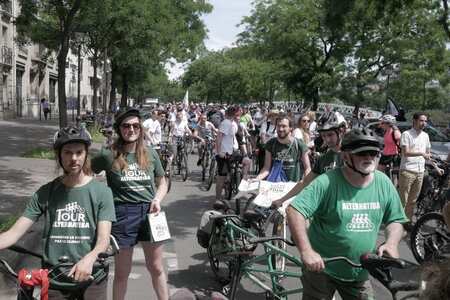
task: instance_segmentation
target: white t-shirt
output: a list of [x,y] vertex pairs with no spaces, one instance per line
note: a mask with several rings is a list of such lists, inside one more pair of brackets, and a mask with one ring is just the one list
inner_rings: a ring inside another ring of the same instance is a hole
[[182,137],[184,136],[185,131],[185,127],[187,124],[187,122],[183,121],[179,122],[175,121],[174,123],[173,121],[171,126],[173,131],[173,136]]
[[276,125],[274,125],[269,122],[269,127],[267,130],[267,121],[266,121],[262,124],[260,132],[260,136],[264,136],[262,135],[265,134],[267,138],[266,137],[266,142],[275,137],[277,137]]
[[293,130],[293,135],[294,137],[299,139],[304,140],[303,138],[303,134],[301,130],[299,128],[295,128],[294,132]]
[[221,123],[219,127],[218,131],[223,134],[220,147],[219,152],[230,154],[234,153],[233,152],[235,142],[236,143],[235,139],[236,127],[232,124],[235,123],[227,119],[224,119]]
[[[402,133],[400,143],[401,146],[408,146],[410,152],[427,152],[427,149],[430,149],[431,147],[428,134],[423,131],[419,133],[413,128]],[[402,155],[401,159],[400,170],[406,170],[417,173],[423,173],[425,169],[425,159],[423,156],[407,157]]]
[[150,140],[146,138],[146,145],[155,149],[159,149],[159,143],[161,143],[161,126],[159,121],[157,120],[153,121],[151,118],[146,120],[143,123],[143,127],[147,130],[154,140],[156,140],[157,144],[158,145],[152,145]]

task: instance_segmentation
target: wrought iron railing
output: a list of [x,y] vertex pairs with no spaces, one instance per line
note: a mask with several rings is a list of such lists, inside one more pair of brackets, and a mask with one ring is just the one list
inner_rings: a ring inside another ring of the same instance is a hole
[[6,2],[2,4],[2,11],[6,12],[11,15],[12,15],[12,5],[11,1],[4,1]]
[[1,62],[4,64],[12,66],[12,49],[8,47],[4,46],[2,46],[2,53]]

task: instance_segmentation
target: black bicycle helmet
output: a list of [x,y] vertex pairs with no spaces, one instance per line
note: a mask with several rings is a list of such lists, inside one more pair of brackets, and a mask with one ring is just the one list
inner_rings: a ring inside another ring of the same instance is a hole
[[78,128],[70,126],[69,127],[63,128],[56,132],[54,136],[54,142],[53,146],[54,150],[56,150],[60,148],[64,145],[71,143],[80,142],[86,144],[88,147],[91,143],[91,137],[89,133],[83,128]]
[[338,129],[346,125],[346,121],[344,117],[338,112],[326,112],[321,115],[317,121],[317,129],[319,132],[334,129]]
[[350,131],[344,135],[341,145],[341,150],[350,152],[354,153],[366,150],[372,150],[381,151],[381,144],[376,134],[371,130],[367,128],[355,128]]
[[141,119],[141,115],[139,111],[139,110],[132,108],[126,108],[124,109],[120,109],[116,112],[115,117],[114,128],[117,133],[119,133],[119,127],[124,119],[127,117],[131,116],[135,116]]

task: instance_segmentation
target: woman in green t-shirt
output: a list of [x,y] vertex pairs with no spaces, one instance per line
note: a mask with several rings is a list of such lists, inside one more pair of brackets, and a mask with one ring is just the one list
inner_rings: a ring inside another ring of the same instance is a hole
[[113,284],[113,299],[125,299],[128,278],[131,270],[133,247],[140,242],[144,251],[146,264],[151,276],[154,289],[159,299],[168,299],[168,289],[163,266],[163,242],[154,242],[151,232],[147,215],[149,213],[159,213],[161,209],[160,204],[167,192],[167,186],[159,157],[154,149],[145,146],[143,128],[139,111],[135,109],[128,109],[119,111],[115,119],[114,128],[118,136],[111,148],[104,148],[92,158],[92,170],[97,174],[105,169],[108,185],[112,188],[115,206],[117,222],[113,224],[112,233],[116,239],[121,250],[115,259],[115,274]]

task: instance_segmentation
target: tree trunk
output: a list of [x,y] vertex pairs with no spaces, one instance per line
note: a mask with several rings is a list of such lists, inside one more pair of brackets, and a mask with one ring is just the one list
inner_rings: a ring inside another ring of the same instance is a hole
[[65,83],[66,68],[65,67],[67,55],[68,53],[69,37],[67,36],[62,43],[60,51],[57,58],[58,70],[58,95],[59,117],[59,124],[60,128],[66,127],[68,126],[67,109]]
[[117,74],[116,76],[117,71],[117,67],[114,61],[112,59],[111,64],[111,83],[110,100],[109,109],[110,111],[114,111],[114,107],[116,103],[116,82]]
[[128,90],[128,86],[127,77],[125,72],[123,72],[122,75],[122,82],[121,99],[121,107],[127,107],[128,103],[127,102]]
[[97,77],[97,68],[98,56],[98,52],[96,49],[93,54],[92,60],[93,68],[93,112],[94,122],[94,126],[96,126],[99,124],[96,124],[97,122],[98,104],[97,95],[98,90]]

